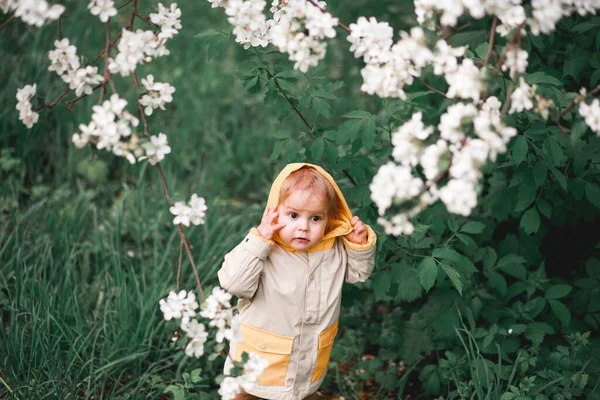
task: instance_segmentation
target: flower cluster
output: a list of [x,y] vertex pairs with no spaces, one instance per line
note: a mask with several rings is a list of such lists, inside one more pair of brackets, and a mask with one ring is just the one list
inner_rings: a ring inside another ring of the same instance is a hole
[[85,93],[87,95],[91,94],[96,86],[104,81],[104,77],[98,73],[98,67],[92,66],[87,66],[80,69],[80,63],[77,54],[77,48],[73,45],[71,45],[68,39],[64,39],[55,41],[55,50],[51,50],[48,55],[51,62],[48,71],[55,71],[69,86],[70,90],[75,90],[75,94],[79,96]]
[[582,117],[584,117],[586,123],[590,128],[594,132],[600,137],[600,100],[594,99],[591,104],[587,104],[582,102],[579,107],[579,112]]
[[521,112],[533,109],[533,104],[532,99],[535,93],[536,87],[535,85],[529,86],[521,76],[519,86],[515,89],[511,95],[511,106],[508,114],[512,114],[516,112]]
[[228,22],[235,27],[233,31],[236,38],[236,42],[242,44],[246,50],[251,46],[255,47],[259,46],[266,47],[270,40],[270,27],[274,24],[274,20],[267,20],[263,11],[266,5],[265,0],[230,0],[224,3],[220,1],[218,3],[212,2],[214,7],[219,5],[225,8],[225,12],[228,17]]
[[504,63],[502,66],[502,71],[510,70],[510,76],[513,80],[515,78],[517,73],[524,73],[527,67],[528,63],[528,54],[526,51],[516,48],[509,48],[506,53],[506,58]]
[[76,147],[82,148],[91,143],[98,149],[105,149],[113,152],[113,154],[127,158],[132,164],[136,162],[136,157],[142,157],[142,150],[139,146],[139,140],[137,135],[132,135],[132,127],[138,126],[139,120],[124,109],[127,104],[126,100],[120,98],[117,94],[113,94],[109,100],[105,100],[102,104],[93,106],[93,111],[92,120],[88,125],[80,124],[81,133],[74,133],[72,140]]
[[224,339],[237,341],[241,341],[241,334],[238,314],[234,317],[230,302],[232,297],[230,294],[218,287],[214,287],[211,295],[210,295],[203,304],[200,314],[203,317],[211,320],[209,325],[217,328],[216,341],[221,344]]
[[176,3],[171,4],[169,8],[165,8],[162,3],[158,3],[158,13],[152,13],[149,15],[151,22],[160,27],[161,31],[158,35],[158,40],[164,40],[173,38],[182,27],[180,19],[181,17],[181,10],[178,8]]
[[[167,298],[159,301],[160,309],[165,320],[182,319],[180,327],[188,341],[184,353],[189,356],[200,357],[204,354],[204,346],[208,337],[208,333],[204,324],[194,318],[198,305],[194,293],[183,290],[178,293],[171,291]],[[217,328],[216,341],[221,344],[225,339],[237,342],[242,341],[239,315],[234,315],[231,303],[232,296],[221,288],[214,287],[211,294],[200,306],[200,316],[209,320],[208,326]],[[219,390],[222,400],[228,400],[232,399],[243,390],[250,390],[258,382],[258,378],[264,371],[269,364],[256,353],[250,353],[248,361],[244,365],[244,374],[236,377],[226,376],[222,382]]]
[[182,319],[182,323],[187,325],[192,317],[197,316],[195,311],[199,306],[196,300],[195,294],[191,291],[180,290],[178,293],[171,291],[166,299],[161,299],[159,302],[161,312],[163,313],[164,319],[168,321],[172,319]]
[[[326,5],[324,1],[318,2],[318,7],[305,0],[289,0],[274,12],[276,24],[271,27],[271,41],[282,53],[288,53],[290,60],[295,61],[294,68],[306,73],[309,68],[317,65],[325,56],[327,46],[323,39],[336,37],[335,29],[339,20],[323,10]],[[273,2],[275,7],[278,2]]]
[[170,211],[175,217],[173,220],[173,224],[177,225],[181,224],[186,226],[190,226],[190,222],[195,225],[199,225],[205,222],[204,218],[207,208],[205,199],[194,194],[193,194],[188,204],[184,202],[176,202],[174,205],[170,207]]
[[[500,110],[501,104],[496,97],[491,96],[486,101],[473,104],[457,103],[449,107],[441,117],[437,128],[439,136],[433,134],[435,128],[424,126],[421,112],[413,114],[412,119],[400,127],[392,136],[393,156],[397,164],[390,162],[380,167],[370,186],[371,197],[377,206],[380,217],[378,221],[390,235],[411,234],[414,229],[410,219],[426,207],[439,199],[444,203],[449,212],[467,216],[477,204],[477,186],[481,176],[481,166],[488,160],[495,161],[497,154],[506,152],[508,143],[516,134],[516,129],[503,125]],[[448,176],[445,186],[439,188],[438,183],[446,171]],[[385,215],[391,210],[393,215],[387,219]]]
[[15,12],[14,16],[21,18],[25,23],[39,27],[43,26],[48,21],[57,20],[63,13],[66,8],[62,5],[56,4],[50,6],[46,0],[0,0],[0,9],[5,13],[13,11]]
[[20,89],[18,89],[16,97],[17,99],[17,103],[16,108],[19,112],[19,118],[28,128],[32,128],[33,125],[37,122],[39,118],[39,114],[33,110],[32,105],[30,101],[32,97],[36,94],[37,87],[36,83],[32,85],[27,85]]
[[168,55],[169,53],[165,46],[166,39],[159,39],[158,35],[151,31],[144,31],[140,29],[134,32],[123,29],[120,41],[117,47],[118,53],[115,58],[109,58],[109,71],[113,74],[119,73],[123,77],[129,76],[136,69],[138,64],[151,61],[153,57],[158,57]]
[[268,362],[255,353],[250,353],[249,358],[244,367],[245,374],[237,377],[226,376],[221,384],[218,392],[221,396],[221,400],[230,400],[235,398],[242,390],[247,391],[251,389],[258,382],[258,378],[268,366]]
[[92,15],[97,15],[103,23],[106,23],[109,19],[117,14],[117,9],[115,8],[115,4],[114,0],[90,0],[88,7]]
[[172,95],[175,91],[174,87],[167,83],[155,82],[153,75],[149,75],[144,79],[142,79],[142,83],[147,91],[140,99],[140,104],[146,108],[144,110],[146,115],[152,115],[154,109],[159,108],[164,111],[165,109],[164,105],[173,101]]

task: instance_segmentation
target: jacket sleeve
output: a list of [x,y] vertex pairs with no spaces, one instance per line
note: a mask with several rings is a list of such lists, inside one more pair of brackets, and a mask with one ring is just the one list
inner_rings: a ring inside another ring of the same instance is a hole
[[362,245],[351,242],[345,237],[342,238],[347,255],[347,265],[345,278],[345,282],[352,283],[362,282],[366,281],[371,274],[374,268],[375,263],[376,245],[375,247],[377,236],[371,227],[367,225],[367,243]]
[[251,231],[246,236],[243,241],[224,257],[224,261],[221,268],[218,272],[218,276],[220,284],[226,291],[240,298],[246,298],[251,299],[254,295],[258,287],[260,275],[264,266],[264,262],[270,253],[271,249],[269,242]]

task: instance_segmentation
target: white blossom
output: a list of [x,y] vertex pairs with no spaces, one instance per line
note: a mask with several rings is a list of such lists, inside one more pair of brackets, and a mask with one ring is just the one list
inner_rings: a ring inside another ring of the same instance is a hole
[[181,225],[190,226],[190,215],[191,209],[183,202],[177,202],[172,206],[171,206],[169,210],[175,217],[173,220],[173,224],[176,225],[183,224]]
[[395,236],[406,235],[411,235],[414,231],[414,226],[406,214],[397,214],[392,217],[389,221],[383,217],[379,217],[377,221],[384,229],[387,234]]
[[48,55],[51,62],[51,64],[48,69],[50,71],[55,71],[60,76],[66,73],[67,75],[72,71],[78,70],[80,66],[79,59],[77,55],[77,49],[74,45],[70,45],[69,41],[66,37],[61,40],[54,41],[55,50],[51,50]]
[[16,108],[19,112],[19,118],[26,127],[30,129],[32,128],[34,124],[38,122],[39,118],[39,114],[35,111],[33,111],[33,107],[31,103],[31,98],[36,94],[37,88],[37,84],[27,85],[17,90],[16,96],[17,102]]
[[450,98],[458,97],[464,99],[473,99],[475,102],[479,100],[482,87],[481,73],[474,63],[471,59],[464,59],[462,63],[456,71],[446,73],[445,78],[450,86],[446,95]]
[[69,70],[67,75],[63,75],[63,80],[69,83],[69,88],[75,91],[76,96],[80,96],[83,94],[90,95],[93,91],[93,87],[103,82],[104,81],[104,77],[98,73],[98,67],[91,66],[87,66],[76,70]]
[[389,56],[388,54],[393,43],[393,28],[386,22],[377,22],[376,18],[372,17],[368,20],[364,17],[359,17],[356,23],[350,24],[349,28],[352,32],[346,38],[352,43],[350,50],[357,58],[362,56],[365,63],[374,62],[386,62]]
[[194,225],[198,225],[202,224],[206,221],[204,220],[207,208],[205,198],[199,197],[194,193],[191,197],[190,203],[190,220]]
[[4,12],[15,11],[15,16],[21,18],[25,23],[39,27],[43,26],[48,21],[56,20],[61,16],[65,9],[64,5],[56,4],[50,6],[46,0],[5,0],[0,3],[0,7]]
[[551,33],[555,28],[557,23],[563,16],[563,10],[561,0],[531,0],[532,12],[532,18],[528,18],[528,24],[531,30],[534,35],[545,34]]
[[182,324],[187,324],[190,322],[190,318],[196,315],[195,311],[199,306],[196,300],[194,293],[182,290],[177,293],[173,291],[170,291],[168,297],[159,301],[160,309],[163,314],[164,319],[168,321],[172,319],[182,319]]
[[434,55],[433,63],[434,69],[434,74],[439,75],[447,75],[445,74],[456,72],[458,68],[458,64],[457,57],[462,57],[467,49],[467,46],[455,47],[450,46],[445,40],[438,40],[436,44],[437,51]]
[[170,54],[165,45],[167,39],[161,38],[153,32],[149,30],[145,31],[139,29],[135,32],[123,29],[119,43],[117,47],[118,53],[115,58],[109,58],[109,71],[113,74],[119,73],[123,77],[129,76],[136,68],[138,64],[151,61],[153,57],[160,57]]
[[449,212],[465,216],[470,215],[471,211],[477,204],[477,194],[473,183],[469,180],[455,179],[451,179],[446,185],[439,190],[440,199],[444,202]]
[[431,127],[425,127],[422,121],[422,112],[413,113],[411,120],[401,126],[392,136],[392,143],[394,147],[393,154],[394,159],[404,165],[415,166],[418,162],[421,151],[422,141],[428,138],[435,128]]
[[511,95],[511,105],[510,109],[508,113],[512,114],[516,112],[522,112],[533,108],[533,104],[532,99],[535,93],[535,85],[532,87],[528,85],[522,77],[520,77],[520,82],[519,86],[515,89]]
[[154,82],[154,75],[149,75],[144,79],[142,79],[142,83],[147,91],[140,99],[140,104],[145,107],[144,111],[147,116],[152,115],[154,109],[159,108],[165,111],[165,104],[173,101],[172,95],[175,91],[175,88],[168,83]]
[[208,338],[208,334],[204,325],[193,319],[186,323],[181,323],[181,328],[186,334],[186,335],[190,340],[187,345],[185,350],[185,354],[190,357],[193,356],[199,358],[204,354],[204,345]]
[[115,6],[114,0],[90,0],[88,7],[92,15],[97,15],[102,22],[106,23],[109,19],[117,14],[117,10]]
[[170,4],[169,8],[165,8],[162,3],[158,3],[158,13],[151,13],[149,16],[152,22],[160,27],[161,31],[158,35],[158,39],[171,39],[182,27],[180,19],[181,17],[181,9],[178,8],[176,3]]
[[420,157],[420,164],[423,168],[423,172],[426,177],[428,181],[430,181],[436,178],[440,172],[439,165],[441,159],[444,155],[448,153],[448,145],[446,141],[442,139],[438,139],[435,143],[430,145],[424,149]]
[[600,137],[600,100],[595,99],[589,104],[582,102],[579,107],[579,112],[582,117],[584,117],[586,123],[590,128],[594,132]]
[[513,80],[517,73],[525,73],[528,63],[528,53],[521,49],[516,48],[512,48],[507,51],[505,61],[502,67],[503,72],[510,68],[510,76]]
[[441,137],[451,143],[455,144],[461,142],[464,138],[466,134],[463,130],[463,120],[466,118],[474,118],[477,114],[477,108],[472,104],[456,103],[448,108],[444,114],[442,114],[438,128]]
[[[171,153],[171,148],[172,147],[168,146],[167,137],[164,133],[159,133],[159,136],[152,135],[150,138],[150,142],[147,142],[142,145],[145,150],[147,158],[151,165],[154,165],[164,159],[165,155]],[[187,225],[185,226],[189,226],[189,220]]]
[[412,175],[410,167],[396,165],[392,162],[388,162],[380,167],[369,187],[371,192],[371,198],[377,206],[379,214],[383,215],[387,209],[391,206],[394,201],[400,201],[413,198],[419,194],[423,188],[423,184],[422,180]]

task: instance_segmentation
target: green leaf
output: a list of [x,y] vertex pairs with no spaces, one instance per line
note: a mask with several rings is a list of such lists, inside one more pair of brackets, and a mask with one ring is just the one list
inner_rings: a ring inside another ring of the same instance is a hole
[[401,265],[393,265],[392,273],[394,282],[397,282],[398,285],[396,299],[399,301],[405,301],[410,302],[420,297],[422,293],[422,289],[415,270],[409,266],[400,264]]
[[283,147],[283,142],[279,141],[278,141],[276,142],[275,143],[272,152],[270,156],[270,160],[273,161],[277,159],[280,155]]
[[569,75],[575,79],[575,81],[579,82],[585,70],[589,68],[590,55],[589,53],[580,49],[576,54],[569,57],[567,59],[564,63],[563,72],[563,76],[567,76]]
[[567,192],[567,182],[565,177],[563,173],[553,166],[550,166],[550,170],[558,182],[562,189],[566,192]]
[[525,79],[528,84],[543,84],[556,86],[562,88],[564,84],[560,80],[551,76],[544,72],[539,72],[529,74],[525,74]]
[[326,99],[337,100],[338,98],[338,96],[337,96],[332,93],[326,91],[320,90],[319,90],[312,93],[312,96],[315,97]]
[[321,157],[323,153],[324,149],[324,138],[322,137],[318,137],[318,138],[314,140],[311,146],[310,152],[313,159],[318,161]]
[[163,393],[169,393],[169,392],[173,394],[173,400],[184,400],[185,396],[184,388],[179,385],[169,385],[164,389]]
[[372,118],[372,114],[366,111],[362,110],[354,110],[342,116],[343,118],[358,119],[370,119]]
[[543,160],[539,160],[535,165],[533,169],[533,174],[536,187],[537,188],[539,188],[543,183],[546,179],[547,172],[547,168],[546,164]]
[[461,281],[459,272],[455,269],[444,263],[440,263],[440,265],[446,274],[450,279],[461,296],[462,296],[462,290],[463,286],[462,281]]
[[431,288],[436,280],[437,274],[437,266],[435,260],[431,257],[425,257],[419,266],[417,272],[418,277],[422,287],[428,292]]
[[291,140],[286,141],[284,145],[286,156],[286,161],[289,162],[293,161],[296,157],[298,152],[297,145],[297,144],[294,140],[290,139]]
[[545,297],[548,299],[558,299],[562,298],[566,296],[571,292],[572,288],[573,287],[567,284],[559,284],[557,285],[551,286],[546,292]]
[[503,297],[506,295],[507,289],[507,285],[506,280],[500,273],[494,272],[492,271],[487,274],[488,279],[490,283],[490,286],[494,289]]
[[391,275],[389,270],[383,270],[374,275],[372,279],[372,288],[374,292],[375,296],[377,300],[381,300],[388,296],[388,294],[391,284]]
[[588,22],[583,22],[576,25],[571,28],[570,31],[579,34],[586,32],[594,28],[600,27],[599,26],[597,22],[592,22],[586,21]]
[[596,208],[600,208],[600,187],[597,185],[590,182],[586,182],[585,185],[585,191],[586,197],[590,203],[596,207]]
[[475,50],[475,53],[478,55],[480,59],[484,59],[485,58],[489,47],[489,43],[487,42],[483,42],[485,43],[481,43]]
[[363,120],[359,119],[352,119],[347,121],[342,124],[338,130],[336,141],[337,144],[342,144],[356,139],[363,122]]
[[520,221],[520,225],[524,230],[529,235],[537,232],[539,228],[540,224],[540,219],[538,211],[533,207],[524,213]]
[[324,100],[320,98],[313,97],[312,101],[312,105],[313,109],[316,113],[325,117],[325,118],[329,118],[330,117],[331,109],[330,105]]
[[550,136],[545,140],[543,147],[545,152],[549,157],[553,164],[553,165],[558,167],[562,165],[564,161],[564,153],[561,147],[558,142],[554,137]]
[[291,137],[291,132],[286,130],[281,130],[283,131],[276,131],[273,135],[274,138],[281,139],[287,139]]
[[527,271],[524,267],[525,259],[522,257],[515,254],[508,254],[500,259],[495,267],[500,269],[510,275],[522,280],[525,280],[527,276]]
[[550,204],[544,199],[543,198],[539,198],[536,203],[538,209],[542,214],[548,218],[551,218],[552,212],[552,208]]
[[471,236],[465,234],[459,233],[458,235],[457,233],[457,238],[468,247],[477,248],[477,244],[474,239],[470,237]]
[[374,119],[369,119],[365,123],[361,132],[361,140],[366,151],[370,150],[374,143],[376,136],[376,124]]
[[586,271],[588,275],[595,278],[600,279],[600,262],[597,258],[591,257],[586,263]]
[[325,141],[325,152],[330,163],[335,164],[337,163],[338,155],[339,155],[337,147],[335,144],[329,141]]
[[566,327],[569,325],[571,318],[571,314],[567,307],[559,301],[555,300],[549,300],[549,304],[555,316],[557,317],[564,327]]
[[461,229],[461,232],[469,233],[474,234],[479,234],[483,232],[486,226],[485,224],[480,222],[474,221],[469,221],[463,225]]
[[530,206],[535,200],[536,196],[536,188],[532,185],[526,183],[528,182],[524,182],[519,185],[518,200],[517,204],[515,207],[515,211],[518,212],[523,210]]
[[298,78],[298,74],[296,70],[290,69],[289,70],[285,70],[276,74],[275,73],[275,77],[283,79],[296,79]]
[[512,158],[518,165],[525,160],[528,153],[528,145],[527,141],[524,136],[519,135],[513,140],[512,147]]

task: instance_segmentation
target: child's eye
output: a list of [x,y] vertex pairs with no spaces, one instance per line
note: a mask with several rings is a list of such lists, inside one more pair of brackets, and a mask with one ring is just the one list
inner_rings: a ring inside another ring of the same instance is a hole
[[311,219],[313,222],[317,222],[321,220],[322,218],[318,216],[315,216],[311,217]]
[[296,219],[298,216],[298,214],[293,212],[288,215],[293,219]]

